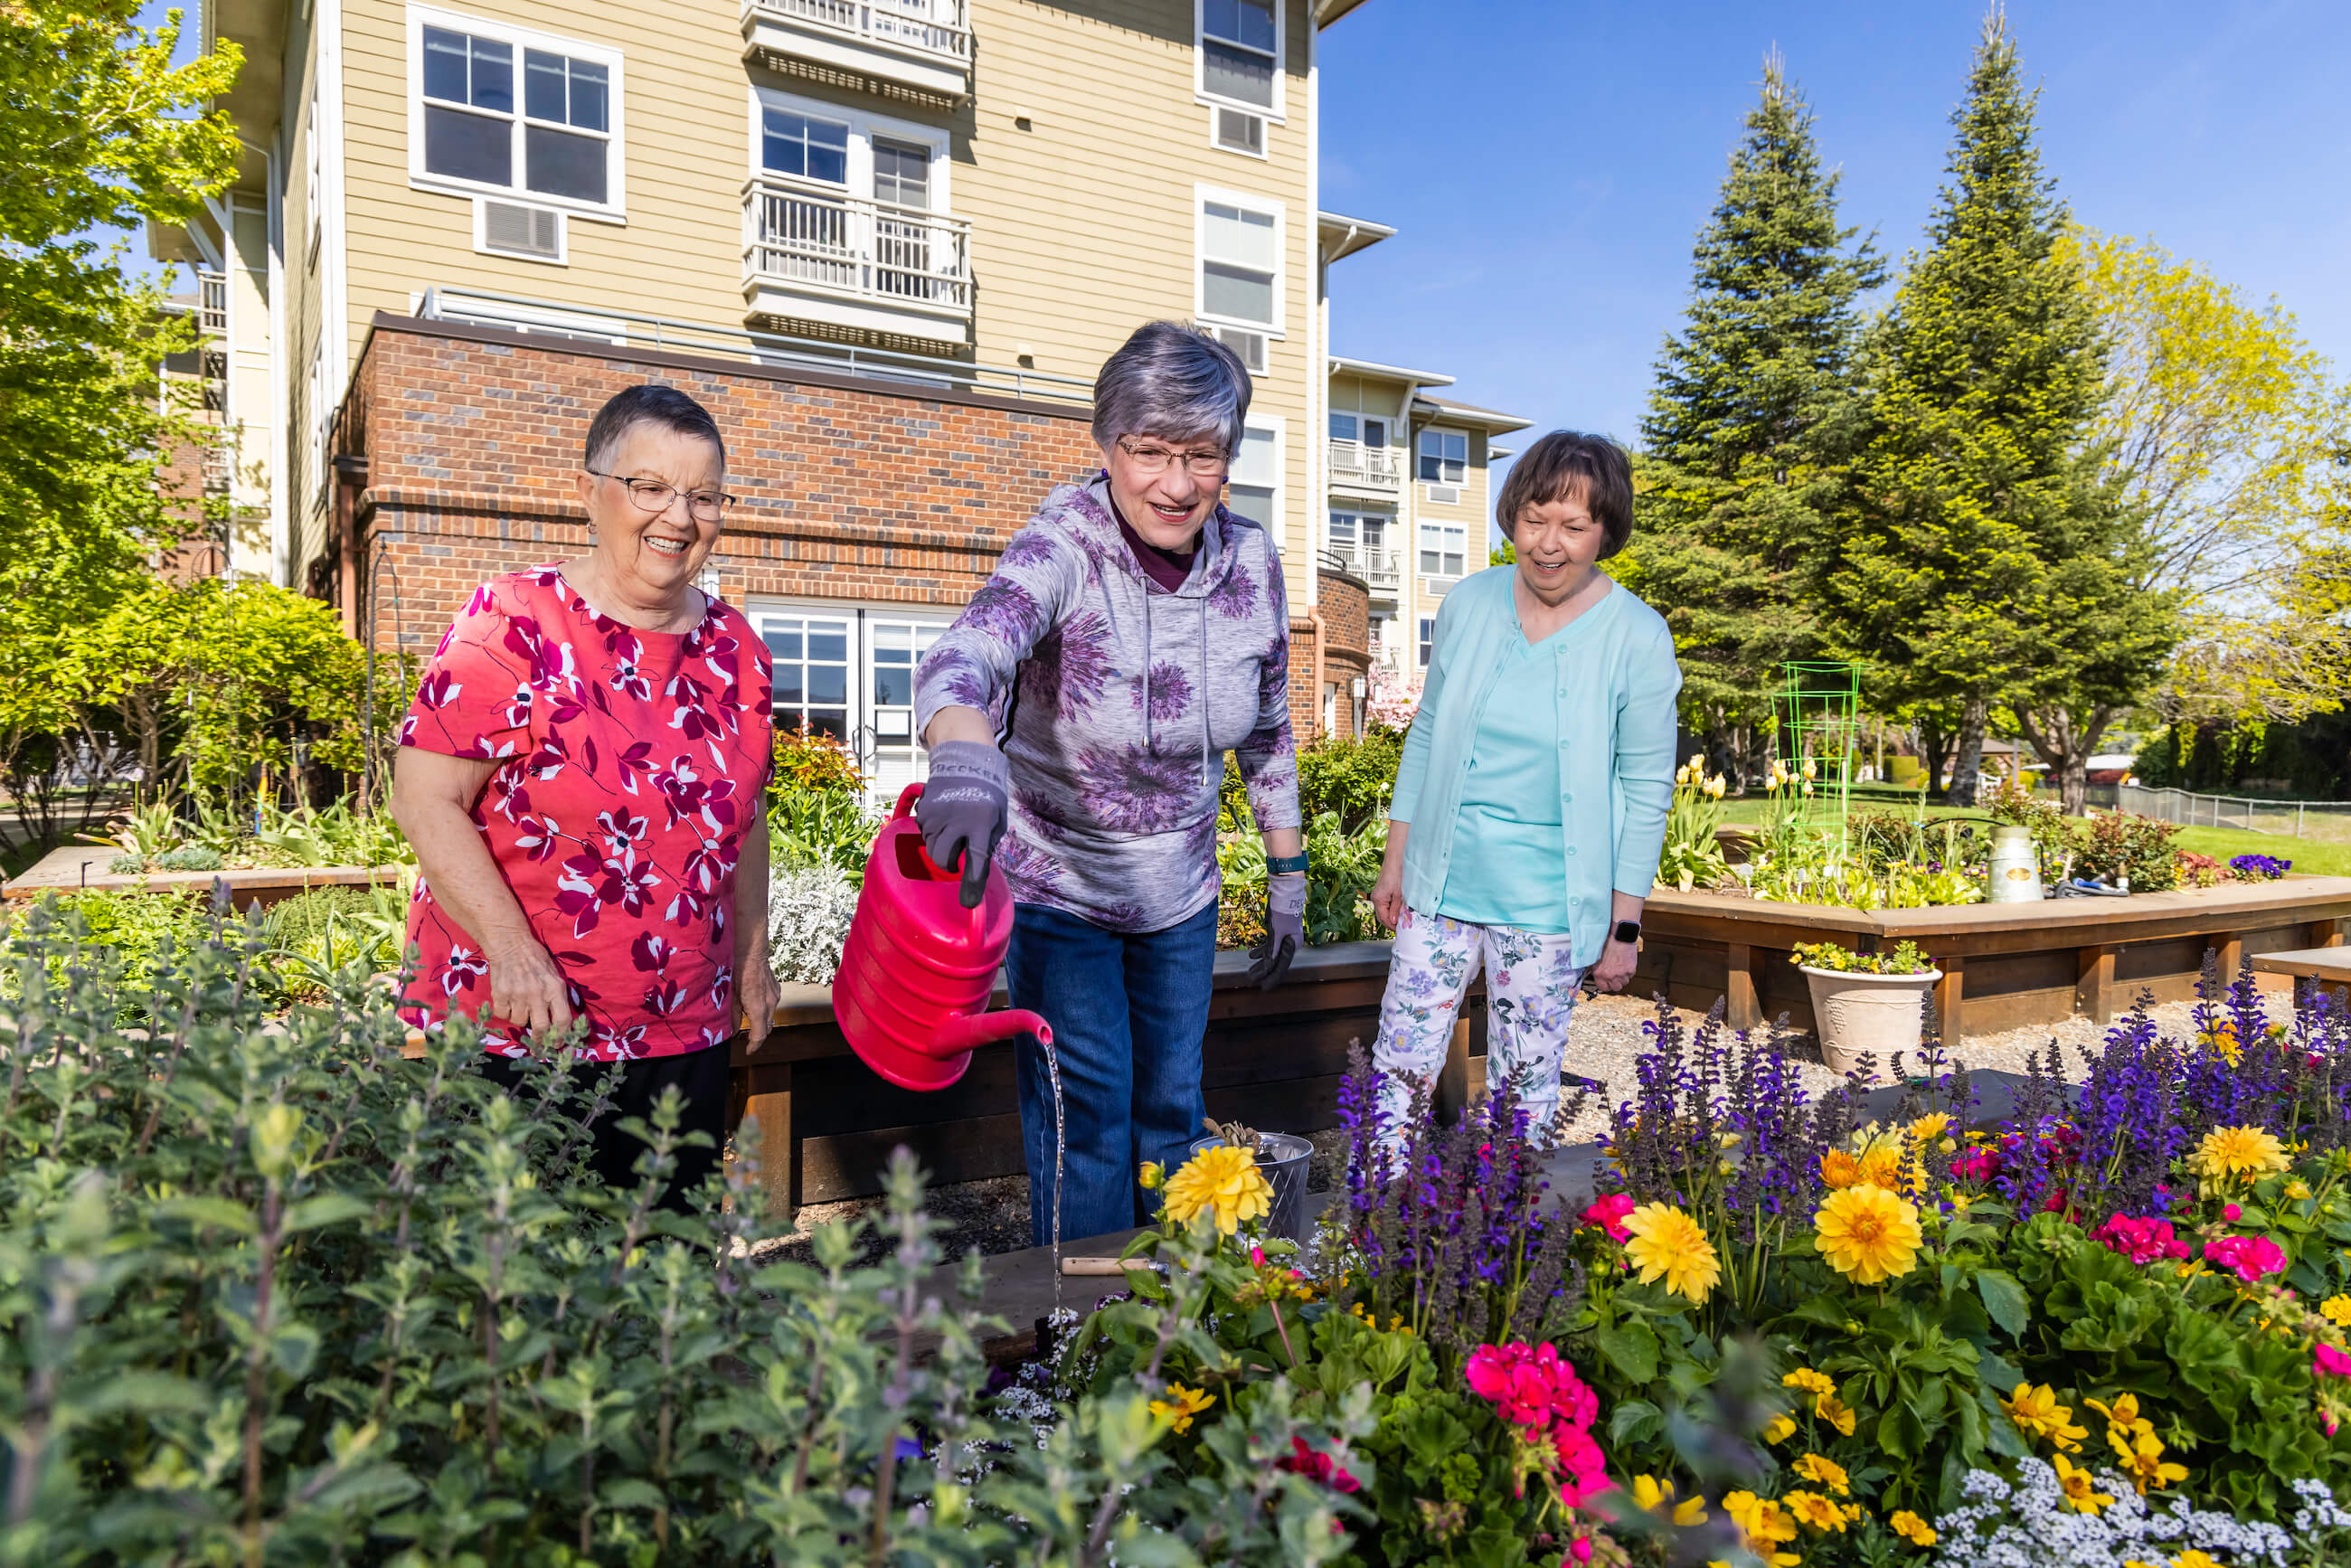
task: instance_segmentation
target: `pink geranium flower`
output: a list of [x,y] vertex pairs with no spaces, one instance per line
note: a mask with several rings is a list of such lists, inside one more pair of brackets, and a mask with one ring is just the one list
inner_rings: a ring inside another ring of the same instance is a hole
[[1638,1206],[1629,1194],[1612,1194],[1599,1197],[1581,1214],[1583,1224],[1599,1226],[1614,1240],[1621,1242],[1630,1239],[1630,1233],[1621,1222]]
[[1596,1396],[1583,1385],[1570,1364],[1560,1359],[1554,1345],[1515,1343],[1479,1346],[1465,1367],[1465,1378],[1473,1392],[1495,1405],[1499,1415],[1513,1424],[1539,1427],[1559,1418],[1586,1427],[1596,1415]]
[[2206,1245],[2203,1260],[2210,1266],[2232,1272],[2246,1282],[2257,1282],[2267,1274],[2283,1271],[2289,1261],[2280,1244],[2266,1237],[2230,1237],[2221,1238]]
[[2314,1374],[2321,1376],[2351,1377],[2351,1354],[2332,1344],[2321,1343],[2314,1346]]
[[2151,1218],[2138,1218],[2118,1215],[2111,1217],[2093,1233],[2111,1250],[2127,1257],[2133,1263],[2145,1264],[2163,1259],[2186,1259],[2189,1254],[2186,1242],[2177,1238],[2169,1222]]

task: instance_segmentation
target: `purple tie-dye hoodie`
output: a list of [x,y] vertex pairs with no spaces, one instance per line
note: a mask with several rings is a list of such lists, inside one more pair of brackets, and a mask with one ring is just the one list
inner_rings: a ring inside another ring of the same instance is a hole
[[1003,552],[997,570],[920,664],[914,694],[918,730],[943,706],[967,706],[989,714],[1011,767],[1010,825],[998,855],[1017,900],[1059,907],[1115,932],[1153,932],[1181,923],[1215,899],[1220,888],[1216,840],[1224,752],[1234,751],[1259,829],[1299,826],[1295,755],[1288,711],[1288,612],[1279,559],[1264,528],[1219,507],[1206,525],[1189,578],[1172,593],[1151,586],[1123,540],[1102,478],[1085,486],[1058,486]]

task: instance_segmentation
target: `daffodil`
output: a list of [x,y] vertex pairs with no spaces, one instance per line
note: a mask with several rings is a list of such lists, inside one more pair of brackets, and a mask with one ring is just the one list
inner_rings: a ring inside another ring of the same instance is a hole
[[1187,1226],[1204,1211],[1212,1215],[1219,1233],[1232,1235],[1240,1222],[1262,1218],[1269,1213],[1271,1189],[1250,1151],[1221,1143],[1202,1150],[1166,1181],[1165,1203],[1167,1215],[1177,1226]]

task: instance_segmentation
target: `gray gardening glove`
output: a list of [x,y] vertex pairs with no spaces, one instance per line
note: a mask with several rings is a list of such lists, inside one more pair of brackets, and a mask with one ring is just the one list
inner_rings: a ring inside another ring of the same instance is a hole
[[998,747],[979,742],[945,742],[929,749],[929,776],[914,810],[931,860],[942,869],[952,871],[962,862],[960,902],[964,908],[977,907],[984,894],[987,868],[998,842],[1007,831],[1008,808],[1008,762]]
[[1251,953],[1255,961],[1247,975],[1247,981],[1268,990],[1284,979],[1297,951],[1304,946],[1303,917],[1307,891],[1304,873],[1276,875],[1268,878],[1267,934],[1261,945]]

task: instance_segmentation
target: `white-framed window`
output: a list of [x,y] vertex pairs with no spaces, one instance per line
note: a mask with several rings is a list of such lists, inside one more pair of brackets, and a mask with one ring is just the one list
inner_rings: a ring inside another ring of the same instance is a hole
[[1205,100],[1238,105],[1279,121],[1284,112],[1283,51],[1283,0],[1197,0],[1198,60],[1197,93]]
[[1431,429],[1421,432],[1418,440],[1418,478],[1428,483],[1458,486],[1464,481],[1468,456],[1468,436],[1461,433]]
[[768,649],[774,677],[774,722],[779,729],[807,728],[840,739],[853,754],[866,778],[869,800],[887,803],[908,783],[926,777],[927,757],[914,727],[914,678],[916,665],[953,620],[948,614],[909,611],[899,607],[754,601],[744,610]]
[[618,220],[624,214],[623,71],[621,51],[478,17],[413,5],[408,14],[410,76],[409,142],[412,183],[468,194],[495,194],[588,216]]
[[1198,186],[1196,245],[1199,258],[1197,315],[1207,320],[1280,337],[1284,298],[1281,261],[1285,216],[1280,204]]
[[1331,440],[1359,444],[1367,449],[1384,448],[1387,444],[1388,422],[1384,417],[1363,415],[1351,412],[1334,410],[1329,414]]
[[1385,554],[1390,517],[1385,513],[1334,510],[1329,514],[1330,549],[1349,564],[1377,572],[1386,570]]
[[322,232],[323,214],[323,157],[319,131],[318,100],[315,89],[306,109],[304,134],[306,152],[305,217],[308,235],[305,256],[314,255]]
[[1437,622],[1435,617],[1422,617],[1418,619],[1417,666],[1426,670],[1432,662]]
[[1419,571],[1425,577],[1452,579],[1463,576],[1467,529],[1461,523],[1423,519],[1419,526]]
[[1251,419],[1246,426],[1240,448],[1234,455],[1228,476],[1226,504],[1230,511],[1259,523],[1279,545],[1281,537],[1279,524],[1283,431],[1279,421]]
[[933,213],[948,213],[948,148],[946,133],[934,128],[799,98],[771,88],[752,87],[750,167],[755,176],[768,176],[788,183],[831,188],[844,195]]

